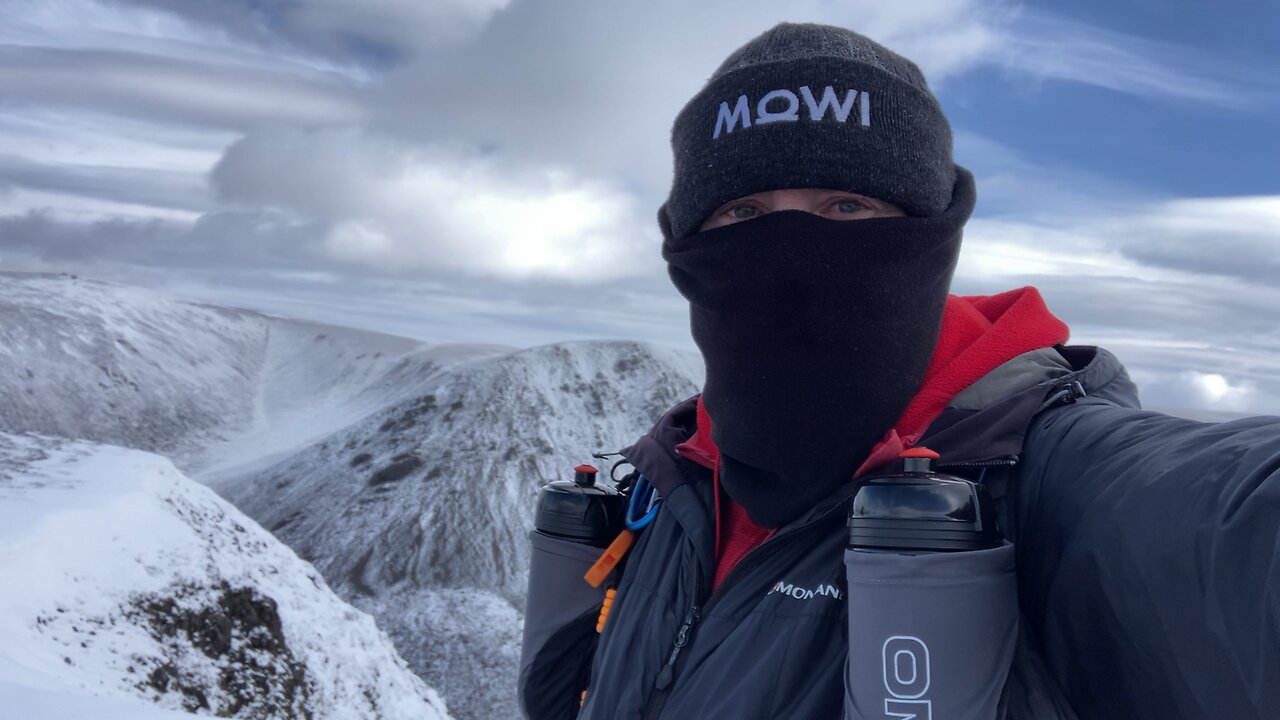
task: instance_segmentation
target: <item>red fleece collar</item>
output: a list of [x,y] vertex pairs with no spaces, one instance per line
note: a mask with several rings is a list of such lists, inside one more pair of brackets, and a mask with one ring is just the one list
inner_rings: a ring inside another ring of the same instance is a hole
[[[854,477],[896,458],[900,451],[912,445],[954,396],[1001,364],[1025,352],[1065,343],[1069,334],[1068,326],[1049,311],[1037,289],[1028,286],[989,296],[949,296],[944,307],[938,340],[918,391],[893,427],[872,450]],[[679,455],[713,470],[719,465],[719,452],[711,439],[711,421],[699,399],[697,406],[697,429],[690,438],[674,448]]]

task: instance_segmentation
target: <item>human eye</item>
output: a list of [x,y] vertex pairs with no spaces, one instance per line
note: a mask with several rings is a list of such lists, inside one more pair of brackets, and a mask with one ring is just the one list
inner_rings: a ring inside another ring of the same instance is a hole
[[861,213],[870,209],[868,205],[858,199],[850,197],[836,198],[830,204],[831,210],[838,215],[849,215]]
[[745,196],[726,203],[716,209],[701,226],[702,231],[733,224],[757,218],[762,216],[770,211],[767,205],[759,199],[751,196]]

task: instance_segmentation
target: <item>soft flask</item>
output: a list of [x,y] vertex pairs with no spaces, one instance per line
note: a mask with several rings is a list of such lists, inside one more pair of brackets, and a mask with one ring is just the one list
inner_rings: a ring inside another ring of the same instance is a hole
[[576,466],[573,479],[551,482],[540,489],[534,523],[535,528],[530,534],[531,550],[521,663],[521,687],[528,691],[519,697],[524,716],[533,719],[574,717],[582,696],[576,692],[560,695],[537,692],[540,686],[560,687],[585,678],[597,635],[597,625],[607,588],[589,585],[584,576],[623,528],[627,498],[608,484],[597,484],[597,469],[589,464]]
[[864,477],[859,483],[848,518],[849,540],[845,560],[848,583],[849,640],[845,709],[849,720],[904,718],[963,720],[995,720],[1003,715],[1003,690],[1013,656],[1018,629],[1018,608],[1013,546],[1003,540],[994,523],[993,503],[982,485],[960,477],[934,472],[932,465],[939,455],[923,447],[904,450],[902,473]]

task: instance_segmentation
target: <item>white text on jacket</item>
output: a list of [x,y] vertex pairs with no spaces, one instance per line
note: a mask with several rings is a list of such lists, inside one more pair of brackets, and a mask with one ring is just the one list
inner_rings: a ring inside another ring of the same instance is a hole
[[798,600],[809,600],[819,596],[830,597],[837,600],[843,599],[844,594],[838,587],[828,584],[819,585],[813,588],[805,588],[783,581],[778,581],[767,594],[779,593]]

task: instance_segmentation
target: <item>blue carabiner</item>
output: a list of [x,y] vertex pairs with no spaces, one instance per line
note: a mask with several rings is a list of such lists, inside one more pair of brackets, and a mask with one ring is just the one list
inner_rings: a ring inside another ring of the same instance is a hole
[[[632,531],[638,531],[651,522],[655,516],[662,501],[653,487],[642,474],[639,474],[629,500],[625,520],[625,527]],[[647,506],[642,516],[637,517],[640,513],[639,508],[642,504]]]

